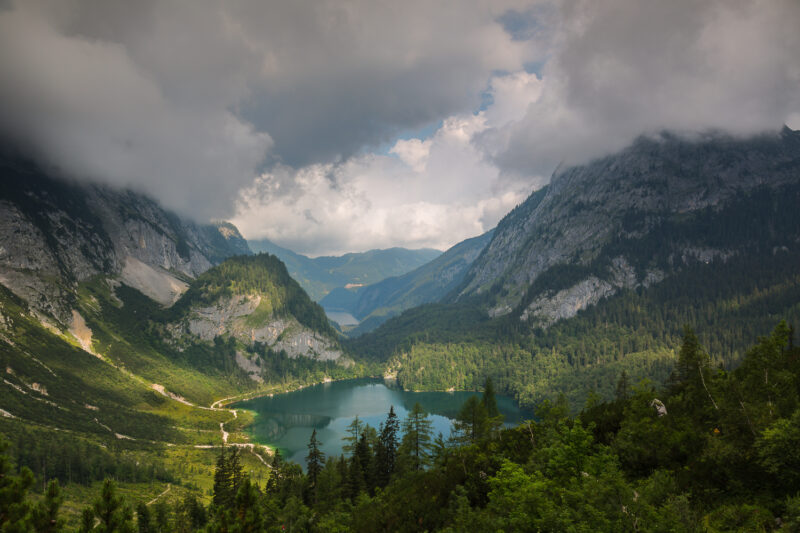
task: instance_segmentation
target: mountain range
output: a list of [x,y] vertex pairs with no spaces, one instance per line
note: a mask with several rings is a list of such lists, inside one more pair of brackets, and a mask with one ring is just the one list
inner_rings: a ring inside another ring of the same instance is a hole
[[376,283],[359,287],[341,287],[333,290],[319,302],[327,309],[341,310],[351,314],[360,321],[357,327],[347,330],[348,336],[354,337],[373,330],[390,318],[407,309],[427,303],[439,301],[455,288],[460,285],[470,266],[490,240],[493,234],[493,229],[480,236],[465,240],[455,245],[431,261],[403,275],[390,277]]
[[634,383],[644,377],[662,382],[669,378],[684,325],[693,325],[719,365],[734,367],[760,332],[767,331],[782,317],[796,322],[800,316],[800,279],[797,268],[800,252],[800,132],[784,129],[744,139],[718,133],[688,138],[667,133],[641,138],[623,151],[555,173],[549,185],[537,191],[499,222],[490,241],[465,273],[462,283],[437,302],[407,310],[372,332],[347,342],[353,352],[385,362],[388,374],[410,389],[476,388],[487,374],[523,403],[534,403],[563,392],[577,406],[593,391],[608,398],[620,373],[625,370]]
[[279,246],[266,239],[248,241],[250,248],[256,252],[265,252],[276,256],[285,264],[292,277],[296,279],[313,300],[321,303],[325,296],[332,290],[348,286],[355,287],[376,283],[388,277],[404,274],[428,262],[441,255],[441,251],[433,249],[422,249],[412,250],[399,247],[355,253],[349,253],[339,256],[323,256],[311,258]]
[[[714,367],[735,369],[758,336],[782,320],[800,324],[800,132],[787,129],[742,139],[717,132],[692,138],[666,133],[642,137],[623,151],[556,172],[549,183],[504,217],[495,229],[444,251],[391,249],[313,260],[287,251],[253,254],[275,245],[247,243],[230,223],[199,224],[168,211],[142,193],[65,179],[54,170],[6,150],[0,158],[0,323],[0,430],[71,451],[70,464],[124,464],[131,472],[157,457],[180,469],[186,483],[209,483],[208,470],[185,471],[185,464],[212,465],[216,446],[229,445],[245,449],[248,469],[266,471],[264,452],[244,432],[253,415],[224,406],[233,399],[282,391],[334,379],[382,375],[408,390],[476,390],[491,376],[498,389],[528,407],[562,396],[572,408],[616,395],[621,376],[643,387],[671,382],[685,325],[693,326]],[[345,310],[362,321],[347,339],[334,329],[311,295],[315,289],[325,307]],[[120,472],[108,467],[81,471],[87,482]],[[148,468],[153,477],[167,468],[161,462]]]

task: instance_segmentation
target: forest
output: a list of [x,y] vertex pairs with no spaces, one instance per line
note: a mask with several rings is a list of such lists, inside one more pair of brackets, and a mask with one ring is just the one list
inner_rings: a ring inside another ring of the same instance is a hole
[[[783,321],[748,350],[735,370],[719,366],[692,329],[685,328],[675,366],[662,388],[647,380],[633,382],[625,371],[618,376],[612,400],[605,401],[593,393],[577,415],[572,416],[565,396],[538,404],[535,420],[503,430],[491,378],[484,380],[482,397],[473,397],[460,409],[451,436],[432,435],[427,414],[417,405],[402,421],[391,411],[377,429],[353,421],[342,457],[324,457],[314,432],[309,437],[306,471],[274,454],[269,478],[262,484],[243,471],[238,448],[221,448],[215,469],[212,500],[207,506],[191,495],[175,502],[133,506],[118,494],[111,471],[96,501],[83,510],[79,531],[206,531],[210,532],[291,531],[794,531],[800,530],[800,348],[794,344],[794,330]],[[60,484],[69,480],[54,479],[43,490],[15,444],[3,443],[0,459],[0,531],[62,531]]]
[[491,319],[470,303],[430,304],[407,311],[376,331],[348,341],[345,345],[357,355],[387,362],[404,388],[416,390],[478,389],[486,375],[492,376],[500,391],[514,397],[523,406],[531,407],[562,392],[576,411],[593,391],[608,399],[613,396],[616,380],[624,370],[634,382],[646,377],[664,385],[674,365],[684,324],[693,324],[697,334],[712,355],[714,365],[730,369],[738,365],[751,342],[782,317],[792,324],[800,323],[800,278],[796,266],[800,257],[795,251],[771,251],[710,262],[694,262],[655,286],[620,291],[572,317],[544,328],[534,323],[523,323],[513,314]]

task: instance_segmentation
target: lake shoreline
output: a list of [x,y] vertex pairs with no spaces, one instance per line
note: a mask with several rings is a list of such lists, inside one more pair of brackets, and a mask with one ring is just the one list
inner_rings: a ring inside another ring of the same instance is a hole
[[[343,441],[355,416],[376,430],[384,421],[391,407],[402,420],[418,402],[428,414],[434,425],[433,434],[441,433],[446,437],[452,435],[454,421],[466,400],[481,391],[408,391],[396,386],[394,380],[386,380],[381,376],[359,377],[305,385],[285,394],[259,395],[233,403],[233,408],[247,411],[253,415],[252,422],[242,429],[252,441],[277,449],[289,460],[303,464],[310,433],[316,430],[318,440],[324,444],[323,452],[330,456],[341,456]],[[499,404],[509,426],[516,425],[531,417],[527,410],[520,408],[510,396],[498,395]]]

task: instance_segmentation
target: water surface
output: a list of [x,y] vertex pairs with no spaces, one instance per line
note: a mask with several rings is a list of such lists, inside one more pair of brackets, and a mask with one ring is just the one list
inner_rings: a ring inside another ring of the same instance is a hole
[[[255,422],[247,429],[255,441],[279,448],[285,457],[305,466],[305,457],[308,452],[307,445],[313,429],[317,430],[318,439],[323,443],[321,449],[327,455],[340,456],[347,427],[356,416],[376,429],[386,418],[389,408],[393,406],[401,422],[416,402],[420,403],[427,412],[431,413],[434,436],[440,432],[446,437],[450,435],[452,420],[468,397],[481,393],[473,392],[410,392],[388,387],[382,380],[368,379],[356,379],[323,384],[305,388],[298,391],[250,400],[238,403],[233,407],[248,409],[256,412]],[[533,417],[531,413],[520,409],[510,398],[498,394],[497,403],[507,425],[512,425]]]
[[324,309],[325,312],[328,318],[336,322],[341,326],[356,326],[359,324],[359,320],[351,314],[345,311],[336,310],[332,310]]

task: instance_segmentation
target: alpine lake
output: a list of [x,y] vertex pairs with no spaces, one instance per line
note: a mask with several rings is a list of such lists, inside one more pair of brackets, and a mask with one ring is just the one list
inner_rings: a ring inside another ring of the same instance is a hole
[[[255,421],[247,430],[254,441],[279,449],[284,457],[299,464],[305,469],[305,459],[312,430],[316,429],[320,448],[328,457],[341,455],[347,428],[356,417],[377,430],[393,405],[401,424],[414,404],[418,402],[430,416],[434,438],[441,432],[446,439],[451,433],[452,423],[464,402],[471,396],[482,394],[478,392],[415,392],[405,391],[384,380],[366,378],[326,383],[307,387],[296,391],[251,399],[229,406],[235,409],[246,409],[256,413]],[[508,427],[533,418],[533,414],[518,407],[512,399],[498,394],[497,403]]]

